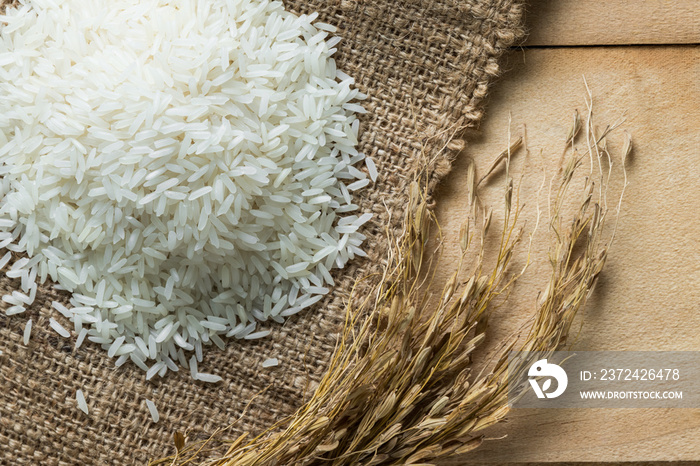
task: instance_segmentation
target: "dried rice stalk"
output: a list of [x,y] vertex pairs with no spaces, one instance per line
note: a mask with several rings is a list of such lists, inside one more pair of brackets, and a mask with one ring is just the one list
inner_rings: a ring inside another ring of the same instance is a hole
[[[472,163],[468,169],[470,217],[464,222],[459,239],[462,255],[458,268],[445,286],[437,306],[429,308],[420,283],[434,271],[434,264],[425,263],[423,253],[434,219],[418,182],[413,182],[403,236],[394,239],[393,255],[376,296],[357,297],[348,304],[347,325],[328,370],[311,400],[291,418],[271,428],[269,432],[251,440],[242,436],[232,443],[225,456],[203,464],[227,466],[272,465],[427,464],[476,449],[483,440],[482,430],[502,420],[508,412],[506,379],[508,351],[516,347],[516,339],[505,343],[489,373],[473,375],[471,353],[485,340],[485,323],[495,299],[509,289],[515,279],[508,271],[513,252],[524,232],[516,226],[520,210],[512,179],[507,179],[504,197],[505,215],[499,250],[493,268],[484,263],[484,239],[491,223],[491,212],[480,206],[477,194],[476,172]],[[562,168],[560,187],[554,196],[550,228],[554,234],[550,257],[552,270],[548,286],[540,296],[537,312],[528,336],[518,349],[529,351],[552,351],[566,340],[574,315],[584,306],[603,267],[612,237],[606,240],[602,235],[608,210],[605,189],[613,166],[603,138],[595,134],[590,103],[583,133],[587,150],[583,154],[573,151]],[[587,158],[592,169],[579,196],[578,209],[566,228],[560,214],[568,186]],[[177,455],[153,464],[196,464],[205,445],[193,444],[185,448],[180,435]],[[579,129],[574,129],[565,143],[571,148]],[[459,278],[466,267],[469,271],[464,282]],[[510,150],[496,162],[510,159]]]

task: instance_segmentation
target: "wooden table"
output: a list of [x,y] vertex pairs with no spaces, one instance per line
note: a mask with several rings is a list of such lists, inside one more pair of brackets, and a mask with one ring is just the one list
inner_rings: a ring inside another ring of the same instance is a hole
[[[534,225],[538,203],[546,211],[546,190],[538,195],[542,180],[555,174],[575,108],[585,114],[584,74],[593,95],[596,122],[603,126],[627,115],[623,128],[633,137],[634,149],[628,167],[629,184],[622,205],[617,234],[604,274],[580,321],[580,331],[572,347],[581,350],[700,350],[700,46],[700,2],[695,0],[581,1],[533,1],[528,20],[531,35],[524,47],[513,51],[505,65],[506,73],[492,89],[485,120],[449,176],[440,187],[437,214],[447,242],[441,276],[444,280],[457,258],[456,239],[464,212],[466,156],[474,158],[481,173],[507,145],[509,128],[514,137],[525,133],[529,150],[513,159],[513,172],[524,175],[521,191],[528,225]],[[453,464],[499,462],[540,463],[584,461],[604,462],[685,460],[700,465],[700,409],[645,409],[515,410],[507,422],[486,432],[488,437],[505,439],[489,441],[473,455]],[[542,224],[535,235],[532,248],[534,261],[490,324],[490,348],[532,316],[537,291],[543,288],[548,276],[547,247],[550,241]],[[486,189],[485,198],[499,213],[501,188],[497,176]],[[613,199],[617,199],[622,184],[618,176],[609,188]],[[623,132],[611,138],[611,146],[620,148]]]

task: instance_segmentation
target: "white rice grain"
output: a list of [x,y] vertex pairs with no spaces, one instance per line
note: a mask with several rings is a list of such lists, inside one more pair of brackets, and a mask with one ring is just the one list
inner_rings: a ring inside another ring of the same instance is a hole
[[53,318],[50,318],[49,323],[50,327],[63,338],[69,338],[71,333],[67,330],[58,322]]
[[195,379],[204,382],[211,383],[215,383],[219,382],[223,380],[220,376],[212,374],[206,373],[197,373]]
[[88,414],[88,406],[84,395],[82,390],[78,389],[76,392],[76,399],[78,406],[78,407],[83,413]]
[[263,338],[268,336],[271,332],[270,330],[265,330],[253,333],[252,333],[245,336],[244,339],[249,340],[251,340]]
[[23,333],[23,343],[26,347],[28,345],[30,340],[32,327],[32,319],[29,319],[25,325],[25,327]]
[[268,358],[262,363],[262,367],[265,368],[274,367],[279,365],[279,362],[277,358]]
[[0,270],[4,269],[8,262],[10,262],[10,259],[12,259],[12,254],[11,252],[7,252],[0,260]]
[[146,399],[146,405],[150,413],[152,419],[154,423],[160,422],[159,421],[160,417],[156,406],[155,403],[150,400]]
[[77,350],[81,346],[84,340],[88,333],[88,329],[86,328],[82,328],[84,329],[81,329],[76,340],[75,347]]

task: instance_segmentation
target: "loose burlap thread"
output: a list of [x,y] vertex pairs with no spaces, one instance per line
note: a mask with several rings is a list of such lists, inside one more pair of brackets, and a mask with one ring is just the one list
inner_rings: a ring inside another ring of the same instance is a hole
[[[312,392],[328,365],[344,321],[346,304],[357,278],[369,277],[356,292],[367,293],[377,284],[390,246],[388,238],[400,234],[407,201],[407,188],[412,179],[422,179],[430,192],[446,173],[460,148],[459,131],[477,123],[482,116],[481,103],[499,70],[498,57],[521,36],[523,6],[516,0],[285,0],[286,7],[297,14],[319,12],[319,20],[337,26],[342,39],[335,57],[339,68],[356,79],[358,88],[369,96],[364,105],[369,112],[362,117],[360,149],[375,161],[381,178],[356,196],[362,211],[375,213],[372,223],[365,229],[368,258],[357,260],[334,276],[337,284],[329,296],[315,307],[289,319],[284,325],[273,325],[271,337],[258,342],[229,341],[225,352],[209,346],[200,370],[220,375],[225,380],[215,385],[192,381],[187,369],[146,382],[144,372],[130,364],[117,369],[101,348],[87,342],[76,351],[73,338],[64,340],[48,327],[51,316],[70,329],[73,325],[50,307],[53,300],[67,303],[67,295],[53,290],[48,284],[41,288],[34,305],[22,316],[7,317],[0,311],[0,434],[0,463],[9,465],[138,464],[174,453],[173,432],[187,433],[187,442],[205,439],[220,429],[234,424],[227,433],[229,438],[243,432],[260,433],[299,408]],[[35,322],[29,346],[22,345],[22,330],[28,317]],[[153,424],[144,399],[154,400],[160,413],[160,422]],[[77,410],[76,389],[84,390],[90,414]],[[0,282],[2,295],[17,288],[17,283],[3,276]],[[261,363],[270,356],[281,360],[277,368],[263,369]]]

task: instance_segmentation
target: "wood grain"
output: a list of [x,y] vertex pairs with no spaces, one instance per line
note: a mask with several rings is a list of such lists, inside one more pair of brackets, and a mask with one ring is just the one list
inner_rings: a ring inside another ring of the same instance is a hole
[[534,46],[609,45],[650,44],[700,44],[700,2],[693,0],[533,0],[528,9],[528,23],[534,26],[525,45]]
[[[624,127],[634,138],[634,151],[628,165],[629,184],[622,206],[617,235],[604,273],[586,310],[574,348],[580,350],[700,350],[700,178],[700,47],[632,47],[626,48],[534,49],[512,54],[508,73],[493,91],[484,125],[439,191],[437,214],[447,243],[455,243],[461,221],[465,216],[465,157],[473,157],[482,174],[497,154],[507,147],[509,126],[514,137],[525,132],[529,150],[513,159],[513,173],[522,174],[521,199],[526,205],[523,220],[534,226],[538,204],[546,219],[547,192],[538,192],[543,180],[555,175],[574,110],[584,111],[584,73],[594,96],[596,120],[601,127],[627,113]],[[508,422],[487,432],[487,437],[498,438],[507,435],[507,439],[488,442],[473,455],[454,463],[596,461],[640,461],[675,460],[700,461],[700,409],[660,410],[606,409],[602,410],[513,410]],[[546,229],[541,225],[532,242],[533,263],[490,323],[489,354],[498,342],[526,323],[533,312],[537,292],[545,287],[548,275],[547,250],[549,242]],[[495,226],[502,203],[502,189],[497,176],[485,189],[484,202],[495,207]],[[438,280],[446,280],[459,251],[447,246]],[[616,201],[622,183],[619,171],[610,188],[611,203]],[[621,146],[621,133],[609,140],[612,148]]]

